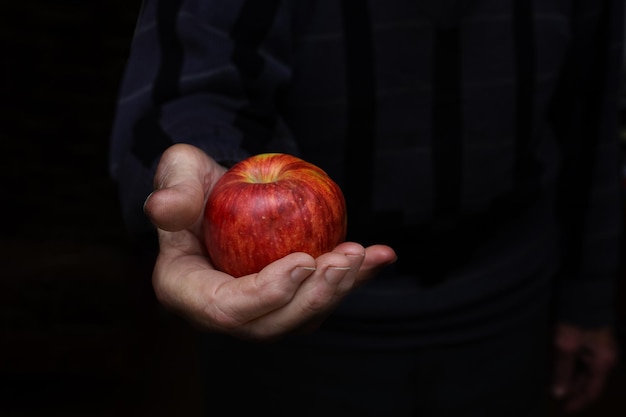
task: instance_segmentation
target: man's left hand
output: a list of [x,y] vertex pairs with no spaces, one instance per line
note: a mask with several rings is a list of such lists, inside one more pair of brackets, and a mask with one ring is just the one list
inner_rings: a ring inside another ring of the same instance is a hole
[[586,329],[563,323],[557,325],[554,343],[556,351],[555,362],[555,371],[553,385],[553,394],[563,405],[563,412],[570,413],[579,411],[597,399],[604,389],[608,377],[617,362],[617,344],[612,329],[605,327],[597,329]]

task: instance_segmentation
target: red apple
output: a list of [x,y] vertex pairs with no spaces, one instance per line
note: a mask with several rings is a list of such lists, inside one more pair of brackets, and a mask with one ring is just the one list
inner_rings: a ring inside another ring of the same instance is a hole
[[331,250],[345,239],[347,227],[346,206],[343,194],[338,185],[320,168],[299,158],[286,154],[268,153],[253,156],[238,163],[228,170],[216,183],[207,200],[204,216],[204,233],[207,250],[214,267],[233,276],[238,277],[258,272],[268,264],[293,252],[304,252],[316,257]]

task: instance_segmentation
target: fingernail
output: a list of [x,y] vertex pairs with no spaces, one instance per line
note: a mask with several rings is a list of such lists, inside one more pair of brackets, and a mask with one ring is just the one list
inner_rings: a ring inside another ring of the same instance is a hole
[[144,201],[142,210],[145,211],[145,207],[147,203],[150,198],[154,193],[156,191],[152,191],[146,198]]
[[331,284],[335,284],[339,281],[345,276],[346,272],[350,270],[350,267],[332,267],[332,266],[327,268],[326,272],[324,275],[326,280]]
[[309,267],[299,266],[294,269],[291,274],[291,279],[296,282],[298,283],[302,281],[312,274],[316,269],[315,267]]

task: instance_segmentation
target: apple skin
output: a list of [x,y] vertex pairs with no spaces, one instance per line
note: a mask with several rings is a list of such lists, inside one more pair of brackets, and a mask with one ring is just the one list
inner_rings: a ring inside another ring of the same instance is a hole
[[294,252],[304,252],[314,257],[330,251],[346,239],[347,225],[346,203],[340,187],[320,168],[293,155],[278,153],[267,153],[253,156],[234,165],[215,184],[207,200],[204,213],[204,235],[207,251],[214,267],[235,277],[239,277],[258,272],[270,263]]

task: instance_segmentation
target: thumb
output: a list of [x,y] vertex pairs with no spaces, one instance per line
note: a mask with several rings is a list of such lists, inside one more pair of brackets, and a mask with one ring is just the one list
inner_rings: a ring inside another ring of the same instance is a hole
[[196,222],[201,215],[208,192],[225,170],[209,157],[201,149],[185,144],[175,144],[166,150],[159,161],[154,180],[155,191],[149,195],[144,204],[144,212],[155,225],[160,229],[168,231],[178,231],[189,227]]

